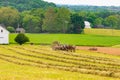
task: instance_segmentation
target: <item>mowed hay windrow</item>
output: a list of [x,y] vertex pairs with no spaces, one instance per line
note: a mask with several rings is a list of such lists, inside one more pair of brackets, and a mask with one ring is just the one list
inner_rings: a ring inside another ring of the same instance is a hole
[[63,70],[73,72],[83,73],[87,74],[91,74],[103,76],[118,78],[120,78],[120,60],[118,57],[117,59],[113,57],[110,58],[106,56],[106,57],[95,56],[87,54],[86,56],[84,53],[76,52],[57,51],[52,50],[50,46],[46,46],[32,45],[25,45],[21,46],[11,45],[0,45],[0,58],[1,60],[16,64],[16,65],[20,65],[22,66],[26,65],[27,66],[33,66],[43,68],[47,68]]
[[112,29],[97,29],[93,28],[95,29],[84,29],[84,33],[87,34],[102,35],[106,35],[113,36],[120,36],[120,30]]

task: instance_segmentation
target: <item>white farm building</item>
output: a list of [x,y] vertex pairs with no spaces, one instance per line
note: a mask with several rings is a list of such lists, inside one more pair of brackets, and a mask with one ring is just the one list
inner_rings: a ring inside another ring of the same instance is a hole
[[0,44],[9,44],[9,31],[8,31],[3,27],[0,25]]
[[85,21],[84,20],[85,28],[91,28],[90,23],[91,22]]

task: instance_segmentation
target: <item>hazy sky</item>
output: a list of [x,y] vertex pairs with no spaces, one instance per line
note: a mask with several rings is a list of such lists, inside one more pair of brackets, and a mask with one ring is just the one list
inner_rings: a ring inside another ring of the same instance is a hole
[[104,6],[120,6],[120,0],[43,0],[45,1],[52,2],[58,4],[71,4],[74,5],[72,4],[79,5],[91,5]]

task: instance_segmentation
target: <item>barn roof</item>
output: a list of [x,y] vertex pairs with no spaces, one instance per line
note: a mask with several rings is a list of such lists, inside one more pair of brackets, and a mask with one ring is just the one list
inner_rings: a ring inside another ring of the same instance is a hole
[[10,32],[5,28],[5,26],[1,24],[0,24],[0,28],[4,30],[8,33]]
[[26,30],[24,28],[16,28],[16,31]]

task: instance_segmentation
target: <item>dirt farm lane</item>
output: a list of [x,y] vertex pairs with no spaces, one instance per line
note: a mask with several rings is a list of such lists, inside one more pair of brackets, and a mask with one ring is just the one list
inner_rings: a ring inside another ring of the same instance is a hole
[[120,48],[116,48],[108,47],[91,47],[81,46],[77,46],[77,49],[91,51],[98,52],[105,53],[109,54],[120,55]]

